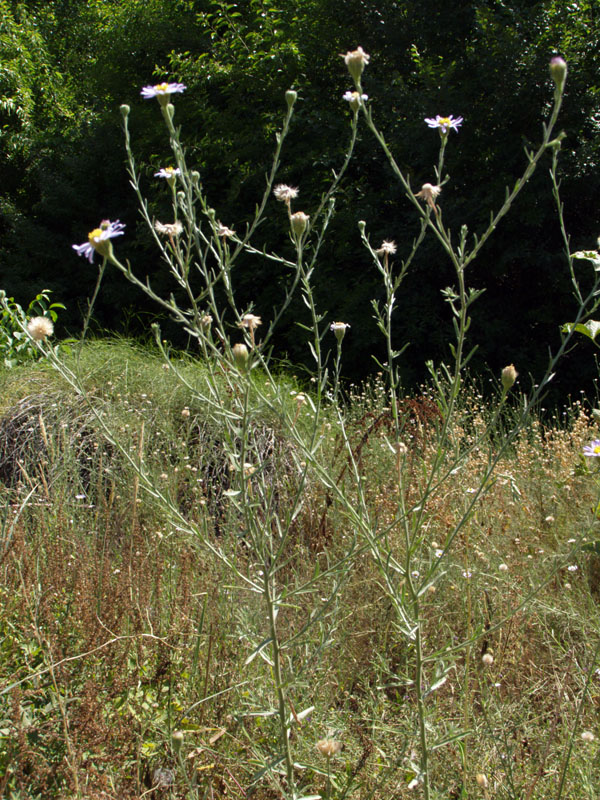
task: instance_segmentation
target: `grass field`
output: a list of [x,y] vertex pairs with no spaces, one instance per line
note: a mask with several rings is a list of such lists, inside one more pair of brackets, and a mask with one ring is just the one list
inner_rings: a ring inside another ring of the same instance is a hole
[[[597,435],[597,426],[582,404],[547,423],[532,418],[508,447],[500,448],[520,401],[515,393],[492,428],[490,403],[473,389],[464,389],[445,444],[449,469],[429,493],[424,491],[439,453],[440,411],[429,394],[401,400],[403,450],[393,449],[385,389],[378,379],[350,394],[344,406],[322,409],[318,445],[302,450],[301,437],[310,435],[313,409],[290,379],[281,378],[282,418],[257,402],[247,438],[250,464],[233,462],[231,435],[199,402],[205,377],[203,363],[186,357],[166,367],[159,355],[124,342],[96,342],[83,348],[78,368],[85,394],[78,394],[43,362],[1,374],[0,473],[2,499],[0,663],[0,797],[16,798],[280,797],[286,786],[277,709],[283,696],[298,796],[396,798],[419,796],[423,720],[433,798],[598,798],[600,791],[598,749],[600,556],[591,549],[598,536],[598,478],[594,459],[584,459],[581,448]],[[264,515],[269,540],[281,539],[285,552],[277,552],[278,671],[269,639],[269,608],[258,588],[270,558],[251,532]],[[419,587],[419,654],[403,623],[409,584]],[[407,519],[420,518],[410,543],[397,511],[399,482]],[[351,508],[368,518],[373,537],[364,539]],[[387,567],[401,561],[410,547],[410,575]],[[249,510],[236,503],[240,474]],[[415,686],[415,659],[421,658],[422,687]]]

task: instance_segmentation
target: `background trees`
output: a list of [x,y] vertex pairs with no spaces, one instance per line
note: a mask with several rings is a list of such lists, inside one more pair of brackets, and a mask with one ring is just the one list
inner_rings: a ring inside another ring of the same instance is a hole
[[[22,300],[49,286],[70,309],[67,327],[76,332],[81,307],[95,280],[95,272],[73,255],[70,247],[103,217],[118,218],[129,226],[124,254],[160,283],[161,267],[140,224],[125,173],[118,107],[122,101],[132,105],[132,133],[157,217],[165,200],[150,176],[169,154],[156,109],[139,98],[140,86],[169,76],[189,86],[176,111],[188,145],[188,159],[200,172],[220,219],[241,229],[262,189],[275,131],[284,110],[283,92],[292,85],[300,92],[295,121],[284,155],[281,179],[300,187],[307,213],[340,160],[349,131],[348,110],[340,97],[350,85],[338,54],[360,43],[372,57],[364,82],[376,115],[397,158],[416,186],[431,179],[438,141],[425,127],[422,118],[440,113],[462,114],[466,122],[449,147],[447,167],[452,179],[444,190],[444,214],[449,223],[481,229],[525,164],[524,146],[537,142],[552,91],[546,65],[559,52],[570,66],[561,125],[567,135],[562,150],[562,193],[573,249],[594,247],[599,232],[600,25],[593,1],[474,0],[443,5],[431,0],[345,0],[305,0],[295,3],[164,0],[49,0],[18,3],[1,0],[0,121],[1,125],[0,258],[3,287]],[[471,338],[482,343],[473,366],[494,371],[513,360],[524,373],[538,373],[569,314],[569,284],[546,171],[542,168],[482,254],[470,282],[487,290],[475,308]],[[358,238],[356,220],[365,219],[373,238],[394,238],[402,251],[415,235],[416,221],[369,135],[363,130],[316,276],[323,310],[353,324],[345,345],[347,376],[362,378],[379,343],[368,300],[381,290]],[[423,360],[446,358],[451,324],[439,291],[453,278],[433,241],[414,265],[398,303],[399,335],[413,343],[403,355],[407,386],[423,377]],[[117,275],[109,275],[97,312],[99,324],[110,329],[142,330],[138,315],[151,312]],[[249,261],[240,289],[267,318],[279,284],[268,265]],[[558,391],[576,392],[594,372],[588,344],[569,358]],[[278,341],[281,355],[299,363],[307,354],[295,321],[304,311],[295,306]],[[275,207],[261,234],[270,247],[287,247],[285,227]]]

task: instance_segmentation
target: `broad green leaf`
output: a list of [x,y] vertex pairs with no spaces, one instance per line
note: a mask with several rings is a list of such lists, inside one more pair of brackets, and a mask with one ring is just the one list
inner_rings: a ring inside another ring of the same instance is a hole
[[579,332],[594,341],[597,335],[600,331],[600,321],[589,320],[588,322],[575,324],[573,323],[565,323],[562,327],[562,331],[566,333]]

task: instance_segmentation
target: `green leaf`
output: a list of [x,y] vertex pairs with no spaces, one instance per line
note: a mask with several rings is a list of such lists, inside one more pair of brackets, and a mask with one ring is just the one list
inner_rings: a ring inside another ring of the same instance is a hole
[[594,341],[597,335],[600,331],[600,321],[589,320],[588,322],[575,324],[576,323],[565,323],[561,328],[562,332],[567,333],[577,332],[582,334]]
[[572,258],[575,259],[588,260],[592,262],[595,271],[600,271],[600,253],[597,251],[578,251],[572,254]]

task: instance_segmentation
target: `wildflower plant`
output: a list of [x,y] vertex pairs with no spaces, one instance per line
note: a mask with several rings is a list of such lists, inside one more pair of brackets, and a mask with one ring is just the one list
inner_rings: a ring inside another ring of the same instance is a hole
[[29,304],[26,310],[11,297],[7,297],[5,291],[0,291],[0,353],[5,367],[13,367],[44,356],[47,340],[53,335],[55,323],[58,317],[58,311],[65,308],[64,304],[50,302],[50,290],[42,290]]
[[[543,393],[573,333],[595,301],[600,279],[589,294],[576,293],[575,320],[500,446],[489,446],[518,374],[512,364],[498,376],[498,401],[482,428],[466,444],[455,436],[455,423],[465,370],[476,348],[467,345],[471,308],[482,292],[468,287],[467,278],[479,253],[549,150],[553,156],[551,174],[562,228],[554,132],[565,88],[566,66],[553,64],[554,104],[537,151],[526,151],[524,170],[485,229],[472,237],[464,224],[457,235],[444,224],[442,190],[451,180],[445,169],[445,148],[458,145],[463,117],[437,115],[424,121],[439,132],[439,155],[418,192],[414,190],[380,131],[362,84],[371,57],[360,47],[342,55],[355,88],[343,96],[352,111],[347,152],[329,187],[319,199],[306,197],[301,188],[277,182],[285,141],[292,122],[296,92],[286,92],[286,110],[263,193],[248,224],[221,220],[196,171],[188,165],[175,118],[174,97],[186,89],[181,83],[164,83],[142,89],[143,99],[156,98],[167,132],[172,166],[157,172],[171,198],[171,220],[152,219],[133,149],[129,127],[130,106],[121,106],[130,181],[143,217],[172,281],[174,293],[164,297],[119,254],[126,246],[125,225],[104,220],[75,251],[91,261],[100,256],[99,279],[110,264],[178,323],[197,344],[207,370],[202,385],[192,384],[177,367],[157,326],[154,334],[164,359],[188,394],[183,416],[188,425],[194,404],[218,427],[229,477],[222,493],[226,536],[217,536],[208,513],[201,524],[193,524],[146,469],[143,458],[121,448],[147,495],[167,513],[177,534],[198,544],[224,571],[228,584],[242,599],[238,609],[250,651],[239,669],[265,691],[256,691],[257,705],[238,713],[243,734],[252,747],[252,786],[265,778],[280,796],[294,800],[321,797],[315,788],[326,774],[326,795],[345,797],[355,788],[351,769],[334,774],[342,754],[339,738],[315,736],[316,750],[328,760],[326,773],[314,760],[315,743],[308,749],[302,735],[310,718],[327,727],[317,685],[308,682],[308,671],[335,642],[341,596],[361,558],[374,564],[391,610],[391,625],[406,654],[402,670],[381,666],[383,682],[413,692],[416,706],[409,727],[418,734],[382,772],[379,789],[390,789],[398,771],[409,769],[406,784],[428,800],[439,791],[433,783],[433,761],[450,745],[458,744],[467,765],[471,722],[466,701],[459,722],[432,742],[431,707],[450,674],[463,674],[468,698],[472,672],[483,664],[490,673],[496,662],[490,650],[473,657],[480,640],[500,629],[543,588],[539,585],[504,615],[488,619],[485,628],[473,622],[477,575],[469,562],[469,535],[481,503],[494,486],[499,458],[516,440],[531,407]],[[390,468],[386,518],[370,500],[361,465],[361,446],[352,441],[347,411],[338,403],[344,339],[351,324],[331,321],[317,306],[312,281],[334,206],[335,194],[351,160],[359,126],[366,126],[390,166],[416,219],[416,237],[406,254],[392,238],[373,245],[364,222],[358,222],[362,242],[384,286],[384,300],[372,303],[375,319],[386,346],[386,361],[378,365],[384,377]],[[401,398],[400,358],[405,346],[395,345],[394,314],[401,284],[418,260],[424,237],[433,236],[454,269],[455,283],[442,291],[455,327],[447,364],[428,364],[435,396],[423,456],[411,448]],[[302,296],[308,319],[302,326],[313,361],[314,392],[288,397],[271,371],[270,350],[278,323],[297,292]],[[293,572],[295,520],[318,491],[327,497],[323,519],[332,505],[353,531],[336,551],[326,546],[312,573]],[[426,636],[426,620],[435,602],[437,588],[450,573],[462,582],[468,627],[452,639]],[[238,272],[253,259],[265,260],[288,277],[276,309],[262,308],[258,297],[247,307],[239,307],[236,289]],[[456,516],[443,527],[439,543],[430,541],[429,531],[438,525],[435,507],[452,479],[478,451],[483,451],[477,481],[458,498]],[[285,253],[273,253],[258,239],[259,225],[270,210],[290,235]],[[243,721],[250,716],[273,722],[268,747],[255,740]],[[279,484],[273,477],[276,432],[286,441],[287,472]],[[333,428],[344,468],[337,474],[325,454],[329,429]],[[196,791],[184,759],[185,737],[177,739],[177,761],[191,792]],[[75,389],[82,392],[80,377],[55,355],[53,362]],[[323,344],[327,335],[338,345],[332,379]],[[269,447],[261,441],[265,416],[274,423]],[[465,563],[453,564],[453,551],[461,538]],[[107,427],[105,434],[119,449],[119,438]],[[553,566],[547,581],[569,561]],[[259,598],[258,611],[249,600]]]

